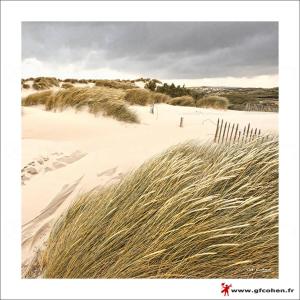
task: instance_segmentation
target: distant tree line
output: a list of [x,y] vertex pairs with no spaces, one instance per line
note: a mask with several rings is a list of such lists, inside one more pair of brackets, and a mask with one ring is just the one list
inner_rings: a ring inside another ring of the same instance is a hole
[[170,84],[165,83],[161,86],[156,84],[161,82],[155,79],[149,81],[145,84],[145,88],[149,89],[149,90],[165,94],[171,96],[172,98],[184,96],[191,96],[196,100],[201,98],[205,95],[199,92],[195,91],[194,91],[185,87],[185,85],[182,86],[178,85],[176,87],[174,83]]

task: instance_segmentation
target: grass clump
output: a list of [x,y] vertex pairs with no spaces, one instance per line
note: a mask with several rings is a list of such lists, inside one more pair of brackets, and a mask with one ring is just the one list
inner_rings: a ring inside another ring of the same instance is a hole
[[68,83],[64,83],[60,86],[65,89],[66,89],[74,87],[74,85],[70,83],[66,82]]
[[88,82],[88,80],[82,79],[78,80],[78,83],[82,83],[87,84]]
[[168,103],[171,99],[171,97],[167,95],[162,93],[153,92],[152,91],[151,96],[153,103]]
[[278,141],[261,142],[257,140],[246,144],[229,146],[215,145],[199,145],[191,142],[173,147],[162,154],[145,163],[138,169],[126,177],[118,184],[85,194],[75,201],[54,226],[42,255],[43,277],[48,278],[278,278]]
[[31,88],[30,87],[30,85],[25,83],[23,83],[22,86],[22,88],[27,89]]
[[117,89],[123,89],[125,90],[134,88],[134,87],[131,83],[127,81],[121,82],[114,80],[97,80],[95,83],[96,86],[100,86],[109,87]]
[[63,110],[69,107],[73,107],[74,109],[79,110],[84,107],[88,107],[90,112],[96,114],[101,113],[105,116],[109,116],[121,121],[132,123],[139,123],[138,118],[134,112],[130,111],[125,101],[123,100],[124,96],[124,92],[121,90],[102,87],[82,88],[73,87],[66,89],[62,89],[58,91],[48,91],[32,94],[22,100],[22,105],[26,106],[31,105],[44,104],[47,110],[57,110],[55,109]]
[[127,91],[125,96],[125,100],[131,104],[134,105],[146,105],[150,103],[152,103],[151,94],[150,92],[144,89],[143,89],[135,88],[137,89],[132,89]]
[[59,82],[56,78],[52,77],[37,77],[36,79],[35,77],[32,87],[37,90],[48,89],[54,86],[59,87]]
[[227,109],[229,105],[229,102],[227,98],[218,96],[209,96],[198,100],[197,102],[196,100],[196,106],[199,107],[211,108],[218,109]]
[[194,106],[195,104],[195,103],[194,99],[190,96],[183,96],[179,97],[171,98],[167,103],[171,105],[188,106]]
[[33,93],[22,99],[22,105],[24,106],[41,105],[45,105],[49,102],[51,98],[53,93],[51,90],[46,90],[48,91],[44,91]]
[[74,84],[74,83],[78,83],[78,79],[66,78],[68,79],[64,79],[63,82],[66,82]]

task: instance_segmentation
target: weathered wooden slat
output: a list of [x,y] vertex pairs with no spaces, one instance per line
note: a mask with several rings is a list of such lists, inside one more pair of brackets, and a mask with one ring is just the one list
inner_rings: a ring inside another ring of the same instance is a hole
[[216,130],[214,140],[215,143],[217,140],[217,139],[219,128],[219,118],[218,118]]
[[253,131],[253,129],[251,129],[249,140],[250,142],[252,137]]
[[233,133],[235,125],[234,123],[231,130],[230,138],[229,139],[229,145],[231,142]]
[[246,138],[245,139],[247,143],[247,140],[249,132],[250,127],[250,123],[249,121],[247,128]]
[[183,117],[180,118],[180,123],[179,127],[183,127]]
[[223,143],[226,130],[227,124],[227,122],[225,122],[225,124],[223,132],[222,139],[221,143]]
[[239,131],[238,134],[238,138],[237,142],[239,143],[239,142],[241,135],[241,131]]
[[237,124],[234,137],[233,144],[235,141],[237,136],[239,124]]
[[230,128],[231,124],[229,122],[228,126],[225,140],[225,144],[227,142]]
[[222,119],[219,133],[218,139],[218,143],[219,143],[222,131],[223,125],[223,119]]
[[257,128],[255,128],[254,135],[253,139],[257,138]]
[[243,132],[241,143],[245,142],[244,141],[245,134],[246,130],[246,126],[245,125]]

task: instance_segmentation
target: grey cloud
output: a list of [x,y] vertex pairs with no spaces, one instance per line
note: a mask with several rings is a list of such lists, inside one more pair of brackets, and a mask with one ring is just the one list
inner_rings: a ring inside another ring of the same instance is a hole
[[278,22],[273,22],[22,22],[22,59],[35,58],[41,61],[53,64],[76,64],[86,69],[95,69],[105,67],[125,72],[143,74],[163,78],[191,78],[235,76],[252,76],[264,74],[274,74],[278,72]]

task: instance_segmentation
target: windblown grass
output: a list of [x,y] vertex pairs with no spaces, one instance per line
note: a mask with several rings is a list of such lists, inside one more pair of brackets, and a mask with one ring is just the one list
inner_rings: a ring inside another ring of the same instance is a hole
[[94,191],[80,197],[57,222],[51,233],[41,259],[41,266],[44,278],[278,278],[278,141],[263,142],[253,141],[240,146],[200,145],[189,143],[176,146],[147,162],[134,172],[123,179],[119,184],[108,187],[98,192]]
[[196,106],[199,107],[211,108],[218,109],[227,109],[229,105],[229,102],[227,98],[218,96],[209,96],[198,100],[196,103]]
[[52,97],[53,93],[51,90],[46,90],[48,91],[44,91],[33,93],[22,99],[22,105],[24,106],[41,105],[45,105],[49,102],[51,97]]
[[61,110],[72,107],[78,110],[84,107],[88,107],[90,112],[96,114],[101,113],[105,116],[109,116],[121,121],[135,123],[139,122],[135,113],[130,110],[124,100],[124,92],[121,90],[103,87],[83,88],[72,87],[67,89],[62,89],[58,91],[46,91],[32,94],[22,100],[22,105],[27,106],[31,105],[44,104],[47,110],[54,110],[58,109]]
[[48,89],[54,86],[59,87],[59,82],[56,78],[52,77],[37,77],[36,79],[35,77],[32,87],[37,90]]
[[151,94],[148,90],[136,88],[137,89],[131,89],[127,91],[125,96],[125,100],[131,104],[142,105],[146,105],[152,102],[151,95]]
[[74,85],[73,84],[66,82],[68,83],[63,83],[61,86],[61,87],[66,89],[74,87]]
[[151,93],[151,97],[153,101],[153,103],[168,103],[171,99],[171,97],[167,95],[162,93],[152,92]]
[[119,89],[123,89],[125,90],[134,88],[134,87],[131,83],[127,82],[121,82],[114,80],[97,80],[95,83],[96,86],[101,86],[114,88]]
[[174,105],[185,106],[193,106],[195,105],[195,101],[194,100],[191,96],[183,96],[179,97],[171,98],[168,102],[168,104]]

